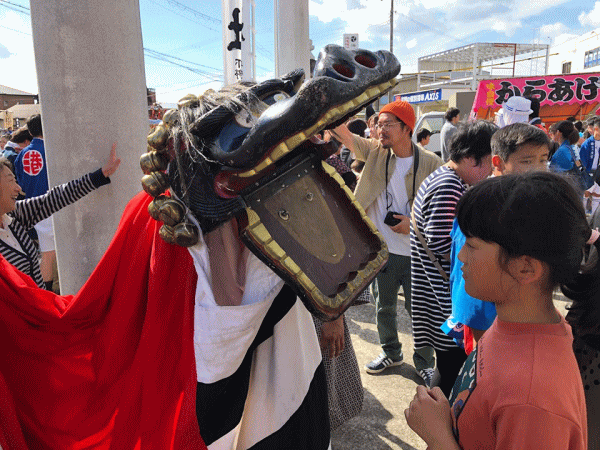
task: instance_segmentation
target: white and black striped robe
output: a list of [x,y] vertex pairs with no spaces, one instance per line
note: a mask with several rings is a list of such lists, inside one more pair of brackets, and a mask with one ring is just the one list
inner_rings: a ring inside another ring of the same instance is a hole
[[[416,235],[414,228],[411,223],[410,239],[411,245],[411,273],[412,319],[413,336],[415,348],[432,347],[440,351],[450,350],[457,347],[453,340],[439,328],[452,313],[452,305],[448,282],[446,282],[430,259]],[[414,202],[413,211],[418,229],[424,237],[430,250],[437,256],[446,273],[450,274],[450,262],[440,257],[450,253],[452,241],[450,235],[453,225],[456,205],[467,187],[452,169],[442,166],[426,178],[421,185]]]
[[196,410],[201,435],[210,450],[282,449],[291,450],[327,450],[330,446],[330,436],[325,375],[320,350],[311,316],[290,288],[266,266],[249,252],[246,262],[247,276],[241,306],[217,306],[212,292],[210,280],[210,264],[206,245],[201,238],[200,243],[189,249],[198,275],[194,319],[194,344],[198,384]]
[[44,195],[17,201],[15,210],[7,214],[12,218],[9,228],[21,247],[23,251],[18,250],[0,239],[0,254],[11,264],[34,280],[39,287],[44,288],[44,284],[40,270],[38,249],[27,233],[38,223],[63,208],[75,202],[99,187],[110,183],[110,179],[103,175],[101,169],[97,171],[87,174],[80,178],[52,188]]

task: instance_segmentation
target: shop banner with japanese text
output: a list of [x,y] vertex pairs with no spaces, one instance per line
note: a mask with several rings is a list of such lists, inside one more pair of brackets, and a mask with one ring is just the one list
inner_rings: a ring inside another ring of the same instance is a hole
[[600,101],[599,91],[600,83],[600,73],[581,73],[577,74],[539,76],[486,80],[480,81],[473,106],[472,114],[476,114],[479,109],[497,109],[512,96],[536,97],[540,102],[541,106],[547,105],[582,104]]

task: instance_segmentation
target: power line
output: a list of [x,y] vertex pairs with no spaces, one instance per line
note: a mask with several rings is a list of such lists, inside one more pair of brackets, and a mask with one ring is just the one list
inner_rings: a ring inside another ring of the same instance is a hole
[[2,6],[8,9],[25,15],[29,15],[29,9],[20,5],[4,0],[0,0],[0,6]]
[[1,3],[4,5],[2,6],[10,5],[14,8],[18,8],[18,11],[20,12],[27,13],[25,14],[29,13],[30,9],[22,5],[17,4],[9,1],[7,0],[0,0],[0,4]]
[[144,50],[147,56],[185,69],[189,71],[202,76],[207,79],[211,81],[219,81],[222,79],[222,75],[219,73],[212,73],[175,61],[171,60],[174,59],[184,62],[188,64],[196,65],[220,72],[218,69],[196,63],[167,55],[163,53],[155,51],[150,49],[144,48]]
[[200,12],[181,3],[175,0],[165,0],[170,4],[194,15],[204,20],[207,20],[220,25],[222,21],[220,19],[214,18],[210,16]]
[[[167,7],[162,3],[158,1],[154,0],[149,0],[150,2],[155,4],[167,10],[176,15],[196,24],[200,25],[212,31],[216,32],[220,32],[220,31],[206,24],[199,21],[193,19],[187,15],[176,11],[172,8]],[[194,16],[201,17],[197,15],[203,15],[202,13],[195,11],[190,8],[189,9],[195,12]],[[213,20],[218,20],[213,18],[210,18],[210,16],[205,16]],[[174,0],[165,0],[170,3]],[[186,8],[185,5],[180,5]],[[220,25],[220,20],[219,23]]]
[[2,28],[4,28],[8,30],[22,34],[29,36],[33,36],[29,33],[28,33],[21,31],[17,30],[1,25],[0,26]]
[[168,58],[194,65],[205,68],[217,71],[219,71],[219,69],[209,66],[204,65],[202,64],[187,60],[177,57],[164,53],[144,47],[144,51],[166,58]]

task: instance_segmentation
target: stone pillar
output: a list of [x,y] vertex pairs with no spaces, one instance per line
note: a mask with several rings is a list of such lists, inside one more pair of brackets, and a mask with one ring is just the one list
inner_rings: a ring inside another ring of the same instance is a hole
[[309,21],[308,0],[274,0],[275,8],[275,50],[276,76],[282,76],[289,72],[298,68],[305,69],[306,79],[310,78],[310,69],[311,43],[309,37]]
[[149,131],[143,51],[139,7],[138,1],[105,0],[100,2],[88,0],[31,0],[31,13],[35,56],[50,187],[55,186],[100,168],[106,160],[113,142],[117,142],[117,153],[122,162],[110,185],[103,187],[54,215],[55,235],[61,290],[63,294],[75,293],[87,279],[104,253],[116,229],[125,205],[141,189],[140,180],[139,156],[146,150],[146,137]]

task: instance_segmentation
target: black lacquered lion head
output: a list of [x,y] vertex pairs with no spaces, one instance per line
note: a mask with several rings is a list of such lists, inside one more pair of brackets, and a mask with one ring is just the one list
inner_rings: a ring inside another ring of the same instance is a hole
[[[304,82],[304,72],[299,70],[282,77],[256,84],[242,83],[217,91],[208,91],[199,97],[188,95],[179,102],[178,108],[165,114],[163,121],[149,137],[149,153],[142,156],[141,165],[146,174],[142,181],[144,189],[155,198],[150,207],[151,216],[164,223],[160,234],[166,241],[186,246],[194,245],[197,240],[197,229],[185,216],[193,214],[203,233],[208,233],[223,223],[235,217],[240,225],[240,234],[244,242],[253,252],[293,286],[312,312],[327,320],[339,316],[355,296],[366,287],[387,259],[387,249],[379,234],[342,180],[324,161],[333,151],[332,147],[314,138],[315,134],[338,125],[394,86],[401,66],[390,52],[349,51],[331,44],[321,51],[311,80]],[[162,193],[169,188],[174,196],[168,197]]]

